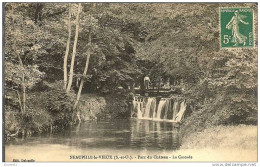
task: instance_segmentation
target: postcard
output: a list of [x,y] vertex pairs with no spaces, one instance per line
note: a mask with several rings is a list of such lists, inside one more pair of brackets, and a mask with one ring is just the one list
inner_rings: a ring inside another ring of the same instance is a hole
[[257,104],[258,44],[258,8],[257,3],[215,3],[158,3],[146,2],[138,3],[64,2],[60,3],[50,2],[5,2],[3,6],[3,121],[3,161],[16,163],[29,162],[194,162],[245,162],[254,167],[257,160],[257,147],[258,109]]

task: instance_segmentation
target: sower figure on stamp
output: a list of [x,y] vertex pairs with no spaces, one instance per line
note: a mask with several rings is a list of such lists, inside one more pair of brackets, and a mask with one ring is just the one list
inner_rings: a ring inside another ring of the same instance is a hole
[[144,81],[145,89],[148,89],[149,87],[150,79],[148,75],[147,74],[144,78]]
[[243,35],[239,32],[239,24],[240,22],[244,24],[249,24],[249,23],[242,20],[242,19],[246,17],[247,16],[239,15],[239,14],[237,10],[234,13],[234,15],[227,25],[226,24],[226,28],[230,30],[231,28],[232,32],[232,42],[235,43],[234,46],[238,46],[238,44],[242,44],[243,42],[243,45],[246,45],[246,41],[247,37]]

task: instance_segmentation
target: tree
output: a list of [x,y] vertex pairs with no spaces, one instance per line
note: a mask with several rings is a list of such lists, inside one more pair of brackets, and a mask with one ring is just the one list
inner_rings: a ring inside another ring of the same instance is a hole
[[68,93],[70,91],[72,84],[73,77],[74,71],[74,65],[76,53],[77,48],[77,44],[79,31],[79,19],[81,7],[81,5],[79,2],[78,6],[78,10],[76,18],[76,26],[75,35],[73,49],[71,62],[70,71],[69,79],[68,84],[66,91]]
[[29,4],[7,3],[6,6],[5,32],[5,54],[6,68],[5,73],[6,77],[5,80],[6,94],[10,95],[9,101],[16,101],[12,95],[12,91],[16,92],[19,105],[21,111],[23,114],[26,110],[27,89],[30,88],[40,80],[44,73],[38,71],[38,66],[30,62],[32,59],[36,59],[38,54],[44,53],[45,51],[41,46],[41,36],[43,36],[43,32],[40,28],[30,17],[30,12],[26,13],[20,12],[31,6]]
[[[25,79],[25,75],[22,71],[21,81],[22,80],[21,84],[22,90],[22,94],[23,94],[22,98],[22,102],[21,100],[19,92],[17,90],[18,100],[19,98],[19,103],[21,110],[22,114],[26,109],[26,94]],[[19,63],[19,64],[23,69],[24,67],[24,66],[21,58],[18,52],[17,53],[16,42],[16,38],[14,38],[14,42],[13,47],[14,52],[18,59]],[[12,25],[13,23],[13,31],[15,31],[15,18],[12,18],[13,21]],[[14,3],[12,6],[12,15],[14,15]]]
[[[90,28],[89,32],[88,47],[86,62],[83,74],[82,76],[84,77],[81,78],[80,85],[78,90],[77,97],[75,103],[73,107],[73,111],[74,109],[75,111],[78,104],[80,97],[84,82],[84,80],[86,77],[86,76],[88,69],[89,65],[89,61],[91,54],[91,46],[92,42],[90,41],[92,41],[91,36],[91,31],[92,19],[90,15]],[[77,116],[80,123],[81,118],[80,120],[79,110],[77,113]]]
[[[5,68],[5,77],[6,97],[8,104],[18,110],[23,112],[28,104],[30,89],[41,80],[44,71],[46,74],[44,80],[51,83],[59,81],[64,83],[57,85],[77,102],[72,102],[75,112],[82,93],[90,92],[97,93],[117,93],[120,86],[126,88],[145,74],[150,73],[152,81],[159,77],[167,77],[184,80],[185,88],[182,95],[197,105],[194,110],[198,115],[204,112],[207,123],[224,124],[231,122],[243,123],[243,117],[252,118],[256,113],[257,75],[257,60],[255,48],[228,51],[220,50],[219,45],[219,4],[163,4],[149,3],[127,4],[105,3],[86,3],[70,5],[61,3],[36,4],[32,3],[6,3],[5,30]],[[77,97],[71,96],[74,92],[72,88],[76,77],[81,80],[77,92]],[[256,4],[241,4],[241,6],[248,6],[255,8]],[[69,39],[74,37],[74,43]],[[68,33],[63,33],[66,28]],[[75,22],[76,28],[72,28]],[[69,76],[67,71],[70,67]]]
[[64,59],[64,67],[63,65],[64,73],[64,89],[68,88],[67,87],[67,76],[68,78],[67,74],[68,76],[67,71],[67,64],[69,52],[70,45],[71,31],[71,7],[69,2],[68,6],[69,4],[69,9],[68,24],[68,37],[67,41],[65,54]]

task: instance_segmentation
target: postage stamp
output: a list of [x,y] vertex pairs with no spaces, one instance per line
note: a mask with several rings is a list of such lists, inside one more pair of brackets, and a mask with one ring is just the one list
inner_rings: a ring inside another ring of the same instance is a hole
[[220,30],[221,40],[220,42],[221,48],[229,48],[248,47],[253,47],[254,45],[253,23],[253,12],[251,8],[220,8]]

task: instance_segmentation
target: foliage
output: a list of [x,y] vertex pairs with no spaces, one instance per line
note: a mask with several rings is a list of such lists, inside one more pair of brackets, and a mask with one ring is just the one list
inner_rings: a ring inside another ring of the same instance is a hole
[[75,99],[75,94],[74,92],[66,93],[66,92],[63,88],[63,83],[60,81],[54,83],[49,85],[50,86],[50,90],[47,92],[46,93],[46,98],[44,101],[44,105],[45,109],[51,116],[51,122],[56,125],[65,126],[69,125],[72,120],[73,106]]
[[[78,90],[77,83],[80,79],[86,79],[82,93],[90,92],[106,94],[108,104],[105,115],[128,117],[127,109],[126,92],[120,93],[121,88],[125,89],[143,81],[143,77],[148,74],[154,84],[161,78],[182,81],[182,92],[193,111],[190,117],[185,120],[183,127],[195,130],[201,130],[209,126],[223,124],[256,124],[257,117],[257,42],[255,42],[256,47],[251,49],[222,50],[219,46],[219,8],[223,4],[215,3],[204,3],[196,4],[174,3],[82,3],[82,10],[79,21],[80,26],[75,65],[75,73],[73,83],[73,90]],[[71,109],[75,96],[73,91],[68,94],[64,92],[61,80],[63,79],[63,57],[65,52],[67,37],[68,4],[64,3],[5,3],[5,10],[5,89],[6,109],[11,112],[18,112],[19,100],[19,94],[22,82],[21,76],[25,73],[25,84],[29,100],[32,92],[39,92],[38,96],[34,97],[35,101],[42,99],[43,105],[36,110],[33,104],[27,103],[28,111],[25,112],[25,121],[34,120],[27,125],[41,128],[40,122],[47,126],[47,119],[51,124],[60,123],[69,124]],[[77,4],[71,4],[72,12],[71,22],[73,26],[71,37],[75,35],[75,24]],[[245,3],[236,5],[244,8],[244,6],[251,7],[255,13],[254,23],[257,30],[257,5],[253,3]],[[88,48],[92,49],[87,77],[82,75],[86,60]],[[88,46],[88,38],[91,27],[92,31],[92,45]],[[121,98],[111,98],[112,94],[119,96]],[[44,88],[38,85],[46,81]],[[20,55],[23,65],[18,62]],[[234,4],[225,4],[225,6],[234,6]],[[67,61],[71,61],[71,55]]]
[[24,113],[18,112],[14,107],[7,105],[5,107],[5,134],[11,133],[12,134],[19,132],[20,135],[23,130],[26,130],[29,136],[32,133],[37,133],[46,132],[48,129],[53,123],[51,120],[51,117],[42,106],[42,104],[38,102],[40,100],[44,101],[45,97],[41,94],[37,93],[38,94],[30,94],[28,98],[29,102],[28,106]]
[[19,65],[16,65],[10,62],[6,62],[5,65],[5,86],[8,87],[9,87],[10,84],[12,86],[9,88],[18,89],[19,87],[22,83],[21,78],[22,74],[25,74],[25,86],[29,89],[30,89],[44,77],[44,73],[38,70],[38,69],[37,65],[31,66],[23,67]]
[[128,100],[128,96],[126,92],[123,92],[119,93],[119,91],[116,95],[116,93],[109,95],[104,96],[106,103],[105,107],[103,111],[96,114],[97,118],[102,120],[103,119],[124,119],[129,118],[130,114],[130,109],[129,107],[131,103],[129,102],[132,102]]
[[[148,34],[143,43],[139,43],[135,49],[138,57],[146,60],[156,60],[162,63],[161,75],[167,75],[175,79],[183,79],[184,83],[183,87],[184,89],[183,93],[188,100],[189,104],[193,106],[194,114],[184,122],[184,129],[201,129],[209,126],[223,124],[238,124],[242,123],[251,124],[257,123],[257,53],[256,48],[252,49],[220,50],[219,45],[219,14],[218,10],[221,4],[173,4],[168,7],[156,4],[157,8],[154,8],[153,4],[147,4],[146,8],[156,10],[148,14],[147,18],[153,16],[153,20],[147,19],[143,25]],[[242,4],[239,6],[248,5],[256,11],[256,6],[253,4]],[[174,13],[169,11],[175,11]],[[257,22],[255,17],[255,23]]]

